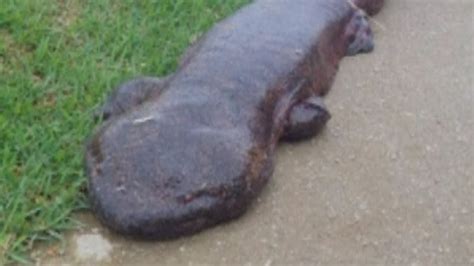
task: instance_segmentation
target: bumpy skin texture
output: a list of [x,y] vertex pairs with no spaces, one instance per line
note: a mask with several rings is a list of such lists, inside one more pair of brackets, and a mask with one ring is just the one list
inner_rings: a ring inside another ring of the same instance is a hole
[[[344,55],[370,51],[373,47],[371,31],[363,13],[345,0],[259,0],[243,8],[234,15],[218,24],[187,52],[176,73],[165,79],[142,78],[126,83],[120,87],[104,106],[102,114],[106,121],[89,140],[86,151],[86,165],[89,178],[89,193],[94,212],[107,226],[123,234],[154,239],[165,239],[193,233],[221,222],[237,217],[243,213],[271,176],[273,168],[272,161],[275,148],[280,139],[295,140],[308,138],[320,131],[330,116],[320,97],[330,88],[340,60]],[[352,2],[373,13],[383,1],[361,1]]]

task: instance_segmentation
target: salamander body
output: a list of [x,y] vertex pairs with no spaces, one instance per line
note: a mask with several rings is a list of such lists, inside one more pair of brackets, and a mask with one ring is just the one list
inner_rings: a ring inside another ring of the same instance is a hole
[[257,0],[216,25],[185,53],[180,66],[174,74],[164,78],[140,78],[120,85],[103,107],[100,115],[106,120],[89,140],[86,149],[86,167],[89,178],[89,193],[93,210],[103,223],[118,232],[139,237],[158,239],[172,238],[193,233],[242,215],[272,174],[274,151],[279,140],[299,140],[311,137],[319,132],[330,116],[321,98],[331,87],[340,60],[346,55],[369,52],[373,49],[373,37],[365,13],[374,14],[382,7],[383,0],[363,0],[351,2],[344,0]]

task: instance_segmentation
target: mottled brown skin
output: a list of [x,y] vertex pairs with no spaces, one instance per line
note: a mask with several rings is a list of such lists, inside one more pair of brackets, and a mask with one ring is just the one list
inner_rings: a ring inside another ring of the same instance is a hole
[[[330,89],[341,57],[373,50],[372,35],[365,14],[344,0],[259,0],[238,11],[235,15],[219,23],[186,53],[178,70],[166,79],[142,78],[121,85],[105,105],[100,114],[107,120],[91,138],[87,145],[86,164],[89,177],[89,192],[94,213],[108,226],[119,233],[145,238],[166,239],[190,234],[241,215],[272,175],[274,151],[279,139],[299,140],[311,137],[318,133],[330,117],[320,97]],[[372,15],[378,10],[383,1],[353,1]]]

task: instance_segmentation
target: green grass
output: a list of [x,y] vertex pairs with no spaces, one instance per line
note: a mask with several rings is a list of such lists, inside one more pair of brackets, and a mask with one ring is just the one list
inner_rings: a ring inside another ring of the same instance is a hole
[[109,91],[121,82],[139,75],[162,76],[175,70],[179,56],[189,44],[218,20],[231,13],[249,0],[149,0],[145,1],[127,0],[116,1],[112,0],[2,0],[0,6],[0,264],[12,262],[28,262],[28,253],[37,241],[49,241],[61,238],[61,233],[75,226],[71,214],[76,210],[88,208],[85,186],[86,178],[83,169],[84,142],[94,127],[92,113],[104,100]]

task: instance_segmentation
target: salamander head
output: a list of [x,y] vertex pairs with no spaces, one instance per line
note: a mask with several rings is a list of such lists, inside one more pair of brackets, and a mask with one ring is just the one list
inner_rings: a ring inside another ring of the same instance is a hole
[[346,55],[355,55],[359,53],[366,53],[371,52],[374,48],[373,34],[368,21],[368,18],[364,11],[358,9],[353,15],[350,21],[347,26],[345,35],[346,35],[348,47],[347,45]]

